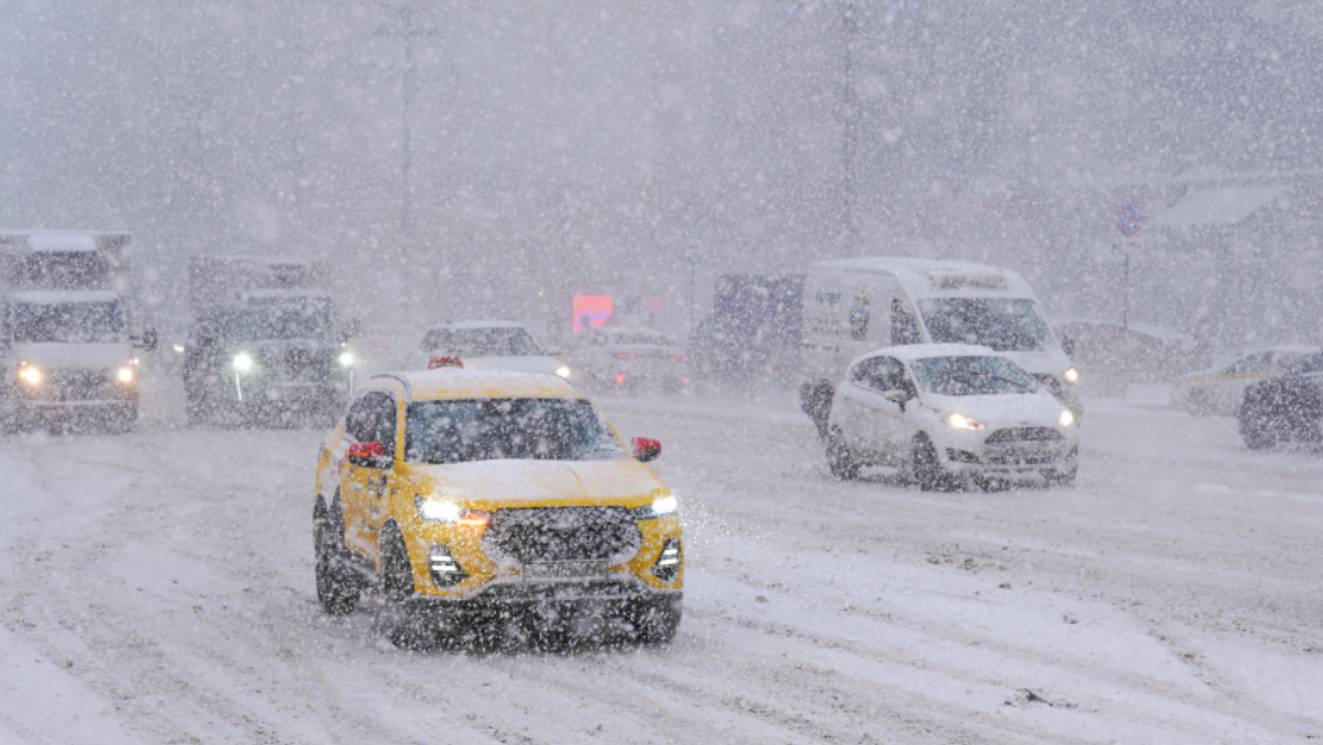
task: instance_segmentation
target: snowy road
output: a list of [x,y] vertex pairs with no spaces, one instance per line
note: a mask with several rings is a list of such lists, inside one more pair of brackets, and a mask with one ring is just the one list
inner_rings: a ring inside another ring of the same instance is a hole
[[806,420],[778,406],[687,400],[604,403],[623,433],[660,437],[667,447],[658,469],[681,496],[689,534],[686,616],[676,643],[662,649],[602,648],[573,652],[415,653],[396,651],[373,634],[369,609],[342,620],[320,616],[313,596],[310,528],[312,464],[319,431],[235,432],[153,428],[125,437],[26,437],[4,440],[0,455],[0,548],[0,743],[663,743],[1283,743],[1323,741],[1323,456],[1315,453],[1248,453],[1240,447],[1232,423],[1095,401],[1088,418],[1079,485],[1072,489],[929,494],[878,479],[846,484],[828,478]]

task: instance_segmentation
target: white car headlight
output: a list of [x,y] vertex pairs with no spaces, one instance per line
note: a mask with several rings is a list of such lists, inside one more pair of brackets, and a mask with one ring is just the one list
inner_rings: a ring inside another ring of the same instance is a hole
[[347,368],[352,366],[356,363],[356,359],[353,353],[349,350],[345,350],[340,353],[338,357],[338,361],[341,367]]
[[1078,384],[1080,377],[1078,370],[1072,367],[1063,372],[1062,377],[1067,383],[1074,384]]
[[232,358],[232,365],[235,371],[241,373],[249,372],[254,367],[255,362],[252,356],[245,352],[239,352]]
[[122,384],[127,385],[134,383],[136,375],[133,367],[129,366],[118,368],[116,375],[117,381]]
[[1075,422],[1075,415],[1068,409],[1063,409],[1059,415],[1057,424],[1064,428],[1072,426]]
[[417,504],[420,517],[427,520],[445,523],[453,523],[458,522],[463,512],[459,504],[451,500],[428,497],[430,498],[418,498]]
[[985,429],[985,424],[977,420],[957,412],[952,412],[945,417],[945,421],[951,428],[959,430],[978,431]]
[[654,518],[675,513],[678,509],[678,499],[673,495],[668,495],[655,498],[651,504],[633,510],[635,519],[647,519]]
[[22,382],[31,387],[36,387],[41,385],[44,380],[44,373],[40,368],[34,365],[22,365],[18,372],[18,377]]
[[570,378],[572,371],[568,366],[562,365],[555,370],[555,374],[560,377],[566,379]]

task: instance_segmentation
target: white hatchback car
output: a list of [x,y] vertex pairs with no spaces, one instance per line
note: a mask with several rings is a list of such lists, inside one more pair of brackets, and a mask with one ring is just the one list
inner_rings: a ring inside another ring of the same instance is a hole
[[849,366],[846,380],[838,384],[828,419],[827,458],[832,473],[841,478],[855,478],[863,465],[892,466],[911,476],[925,490],[954,488],[973,478],[982,482],[1040,479],[1059,484],[1073,483],[1077,472],[1078,430],[1073,413],[1029,374],[1007,358],[981,346],[920,344],[886,348],[858,358]]

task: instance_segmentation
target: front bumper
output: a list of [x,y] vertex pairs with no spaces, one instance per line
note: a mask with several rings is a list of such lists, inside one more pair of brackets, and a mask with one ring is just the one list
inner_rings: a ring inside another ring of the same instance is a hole
[[1078,456],[1078,440],[1074,432],[1052,427],[1005,427],[981,432],[951,433],[939,438],[938,453],[945,467],[951,472],[1012,477],[1026,476],[1049,472],[1065,474],[1075,469]]

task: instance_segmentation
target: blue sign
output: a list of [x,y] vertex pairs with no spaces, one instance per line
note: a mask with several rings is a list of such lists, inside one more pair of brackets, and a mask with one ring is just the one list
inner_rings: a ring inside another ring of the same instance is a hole
[[1129,237],[1134,235],[1139,232],[1143,222],[1143,217],[1135,207],[1130,204],[1118,210],[1116,226],[1123,236]]

